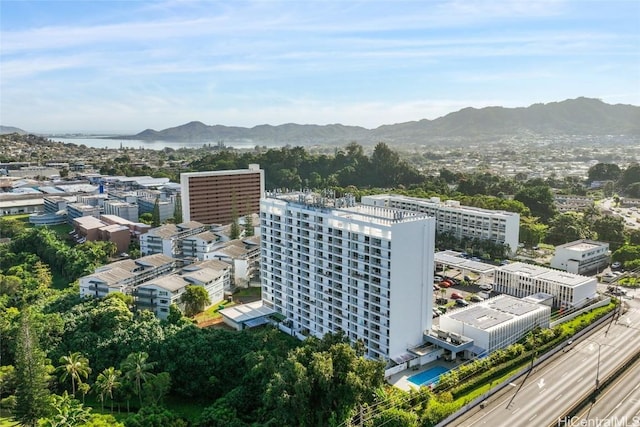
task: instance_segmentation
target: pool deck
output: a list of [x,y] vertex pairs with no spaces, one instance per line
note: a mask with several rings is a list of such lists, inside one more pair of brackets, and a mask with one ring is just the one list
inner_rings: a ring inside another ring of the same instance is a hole
[[410,368],[392,375],[388,378],[388,383],[405,391],[418,390],[419,386],[409,381],[408,378],[414,375],[416,375],[428,370],[436,366],[441,366],[445,367],[449,370],[461,364],[461,361],[451,362],[447,362],[442,360],[438,360],[424,365],[417,369]]

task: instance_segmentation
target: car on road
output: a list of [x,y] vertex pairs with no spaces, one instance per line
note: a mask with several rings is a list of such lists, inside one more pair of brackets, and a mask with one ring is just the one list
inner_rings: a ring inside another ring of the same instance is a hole
[[484,291],[489,291],[493,290],[493,286],[490,284],[481,284],[480,283],[479,288]]
[[455,300],[460,299],[464,299],[463,295],[460,295],[462,294],[456,292],[452,292],[450,296],[450,298]]

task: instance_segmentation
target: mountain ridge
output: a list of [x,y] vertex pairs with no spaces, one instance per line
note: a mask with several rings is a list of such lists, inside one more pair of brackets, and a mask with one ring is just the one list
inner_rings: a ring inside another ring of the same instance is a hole
[[216,143],[221,142],[251,142],[257,145],[269,143],[305,145],[356,142],[364,144],[381,142],[398,143],[427,143],[454,139],[479,141],[487,139],[521,135],[546,137],[562,135],[622,135],[640,137],[640,107],[626,104],[608,104],[599,99],[580,97],[554,102],[533,104],[527,107],[510,108],[499,106],[490,106],[481,108],[467,107],[432,120],[427,119],[382,125],[372,129],[338,123],[325,125],[286,123],[280,125],[260,124],[250,128],[244,127],[206,124],[200,121],[193,121],[163,130],[147,129],[134,135],[120,135],[107,138],[151,141]]

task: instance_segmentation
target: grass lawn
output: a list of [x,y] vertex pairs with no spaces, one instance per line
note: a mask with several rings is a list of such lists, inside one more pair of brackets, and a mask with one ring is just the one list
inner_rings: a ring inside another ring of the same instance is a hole
[[248,288],[242,288],[237,291],[232,295],[235,297],[255,297],[260,298],[261,296],[261,287],[250,287]]
[[222,316],[218,311],[223,308],[227,308],[236,304],[233,302],[229,302],[225,300],[208,308],[207,310],[194,316],[194,320],[195,320],[199,323],[201,323],[221,318]]
[[[64,224],[60,225],[46,226],[57,234],[60,238],[64,240],[69,237],[69,232],[73,230],[72,226],[68,224]],[[4,216],[3,218],[19,220],[19,221],[23,222],[26,228],[31,228],[35,227],[33,224],[29,223],[29,218],[30,214],[23,214],[19,215]]]

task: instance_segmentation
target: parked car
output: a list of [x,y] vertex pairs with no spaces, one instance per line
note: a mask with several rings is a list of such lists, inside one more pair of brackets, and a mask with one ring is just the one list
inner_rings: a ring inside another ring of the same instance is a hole
[[493,286],[490,284],[481,284],[480,283],[479,288],[484,291],[489,291],[493,290]]
[[472,294],[474,295],[471,295],[470,300],[474,302],[480,302],[484,300],[483,298],[476,294]]
[[436,291],[441,289],[441,287],[436,283],[433,284],[433,289]]
[[465,307],[469,305],[469,303],[463,299],[457,299],[456,298],[455,303],[459,306]]
[[464,299],[463,295],[459,294],[460,293],[453,292],[450,296],[451,299]]
[[434,282],[440,282],[445,279],[443,277],[438,275],[434,275]]
[[611,268],[614,269],[622,268],[621,267],[621,263],[617,261],[611,264]]
[[439,285],[442,288],[448,288],[452,286],[454,284],[450,281],[448,280],[444,280],[440,282]]

